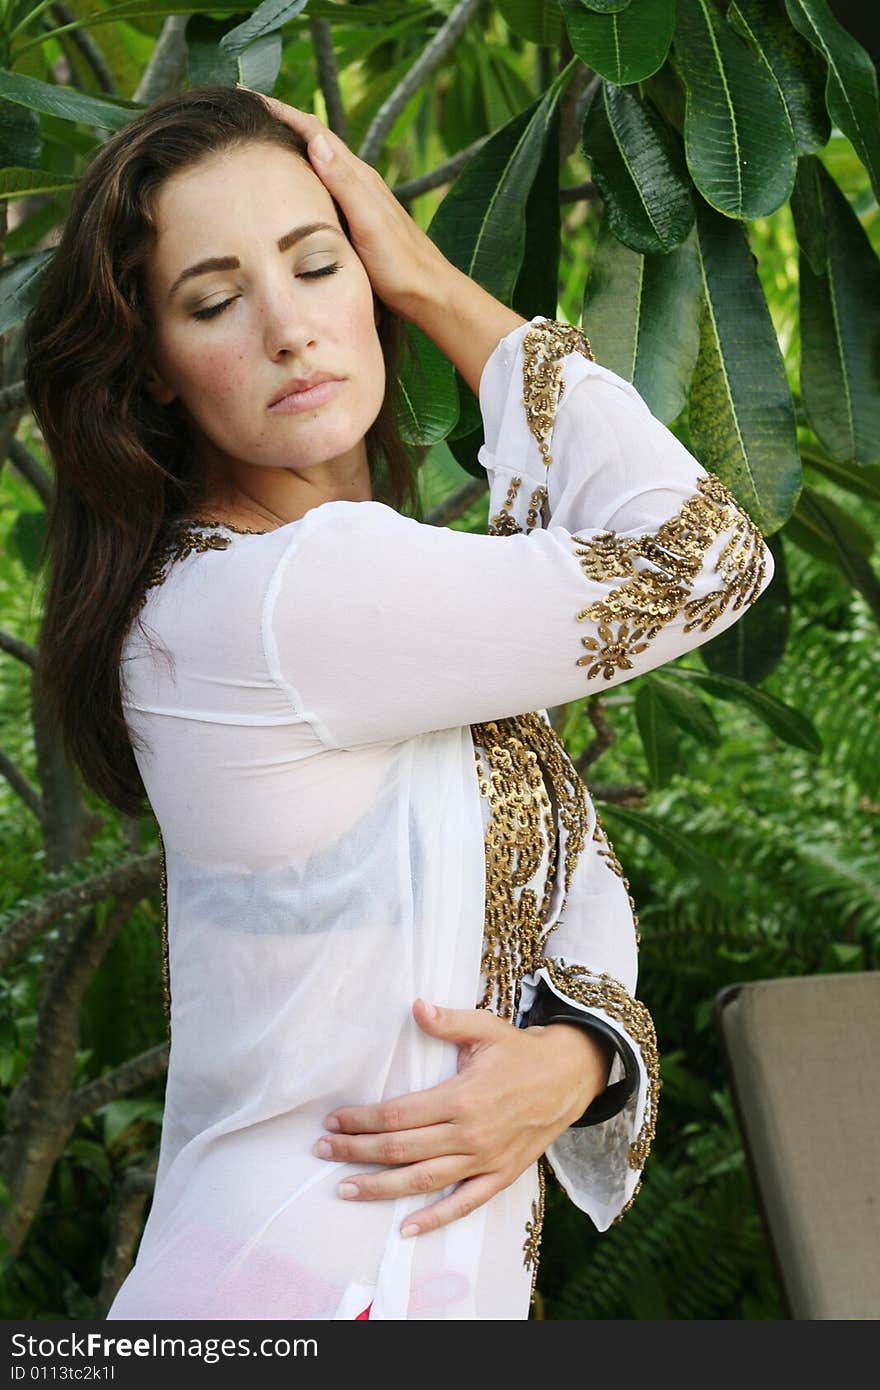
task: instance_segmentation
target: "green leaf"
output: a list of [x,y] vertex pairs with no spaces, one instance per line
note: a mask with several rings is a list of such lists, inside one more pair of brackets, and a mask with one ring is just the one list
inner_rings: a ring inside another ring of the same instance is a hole
[[112,102],[65,87],[48,83],[32,77],[0,68],[0,98],[32,110],[114,131],[123,128],[145,108],[138,104],[123,105],[121,100]]
[[612,235],[603,217],[595,250],[591,259],[581,319],[597,360],[636,387],[656,417],[667,425],[678,418],[684,408],[699,349],[702,296],[702,283],[695,228],[680,247],[666,254],[644,255],[631,251]]
[[[427,233],[448,259],[502,303],[510,304],[524,258],[528,199],[541,163],[559,98],[573,71],[573,62],[557,77],[542,97],[489,138],[468,162],[432,218]],[[480,423],[479,405],[473,392],[449,363],[459,384],[460,414],[452,438],[469,436]]]
[[106,1150],[102,1145],[92,1140],[76,1138],[69,1141],[64,1151],[64,1159],[74,1160],[78,1166],[92,1172],[106,1188],[111,1188],[113,1184],[113,1172]]
[[824,275],[827,271],[828,246],[827,231],[823,221],[819,221],[823,199],[823,183],[819,173],[823,167],[820,160],[808,156],[799,160],[797,177],[790,201],[790,205],[799,247],[808,260],[810,268],[815,276]]
[[706,746],[717,747],[721,741],[721,733],[711,708],[694,692],[671,680],[665,675],[655,672],[646,678],[652,686],[656,702],[680,730],[691,735]]
[[245,49],[232,45],[226,48],[224,41],[230,34],[239,32],[244,26],[236,26],[235,30],[225,32],[226,21],[218,21],[194,14],[187,25],[188,83],[192,86],[215,82],[233,86],[238,82],[255,90],[269,95],[273,91],[281,65],[282,44],[279,35],[270,33],[256,39]]
[[659,700],[656,688],[649,679],[639,683],[634,702],[636,721],[644,751],[651,783],[655,787],[666,786],[675,772],[681,770],[683,765],[681,742],[674,722],[670,717],[669,707]]
[[399,390],[398,423],[404,442],[419,446],[429,446],[446,437],[456,424],[459,412],[459,401],[451,363],[422,330],[412,323],[406,323],[410,350],[398,374]]
[[825,973],[860,972],[865,969],[865,955],[864,948],[860,945],[843,942],[832,942],[827,945],[818,967],[817,974]]
[[247,20],[228,31],[220,41],[220,47],[233,57],[237,57],[258,40],[273,33],[302,12],[308,0],[263,0]]
[[[512,296],[512,307],[525,318],[530,319],[539,314],[552,319],[557,316],[561,218],[559,200],[559,108],[557,104],[550,122],[540,163],[526,203],[525,247],[522,264]],[[473,476],[485,478],[485,470],[478,457],[483,440],[483,424],[477,399],[456,373],[463,419],[475,422],[468,434],[456,429],[449,441],[449,447],[459,465]]]
[[12,166],[31,169],[39,169],[41,147],[39,118],[36,113],[18,104],[0,100],[0,168]]
[[598,13],[588,9],[578,0],[560,0],[570,41],[574,52],[590,69],[618,86],[630,85],[648,78],[662,66],[669,51],[675,19],[675,0],[639,0],[616,12]]
[[44,509],[19,512],[7,533],[7,542],[17,554],[26,571],[31,574],[36,574],[39,554],[44,541],[47,527],[47,515]]
[[551,319],[557,317],[561,226],[559,195],[559,136],[560,110],[557,104],[548,123],[546,137],[535,177],[526,200],[525,217],[525,241],[523,258],[511,298],[512,307],[525,318],[530,319],[539,314]]
[[598,85],[588,110],[582,131],[582,148],[590,163],[591,175],[605,202],[610,228],[619,241],[635,251],[648,254],[668,252],[682,245],[694,224],[694,205],[684,155],[679,141],[652,104],[627,91],[607,82]]
[[805,488],[800,498],[796,515],[801,523],[815,532],[831,548],[843,573],[855,589],[862,593],[878,622],[880,622],[880,580],[865,557],[873,547],[873,538],[847,513],[828,498],[812,489]]
[[542,97],[491,136],[468,162],[431,220],[427,233],[448,259],[502,302],[508,305],[523,261],[525,242],[525,216],[528,197],[537,174],[561,88],[556,82]]
[[732,902],[739,895],[739,889],[733,881],[720,874],[716,862],[696,846],[693,840],[651,814],[615,803],[600,802],[602,821],[622,829],[630,829],[644,836],[679,868],[693,873],[700,879],[702,888],[709,896]]
[[717,473],[765,535],[777,530],[791,514],[802,481],[793,403],[776,334],[743,227],[698,201],[697,212],[698,241],[704,290],[700,348],[690,391],[689,427],[693,451],[707,470]]
[[697,684],[718,698],[745,705],[754,713],[784,742],[817,755],[822,751],[821,739],[813,723],[805,716],[766,691],[730,677],[680,666],[669,666],[668,671],[670,678]]
[[35,193],[47,193],[74,187],[79,179],[64,174],[42,169],[18,168],[0,168],[0,199],[19,199]]
[[36,300],[41,279],[55,251],[53,247],[39,250],[2,266],[0,270],[0,336],[24,319]]
[[819,160],[809,156],[801,163],[810,165],[810,179],[803,181],[796,225],[799,235],[804,221],[820,221],[826,235],[826,273],[815,275],[807,255],[800,256],[801,396],[810,427],[834,460],[867,463],[880,460],[880,262],[862,225],[840,188]]
[[778,86],[765,66],[723,20],[712,0],[677,0],[674,51],[686,88],[685,138],[687,162],[695,184],[710,205],[731,216],[750,220],[768,215],[788,200],[795,181],[797,157],[793,130]]
[[132,1124],[142,1120],[157,1124],[161,1123],[162,1107],[153,1100],[145,1099],[121,1099],[107,1103],[95,1113],[104,1119],[104,1141],[109,1149]]
[[561,39],[561,19],[558,0],[498,0],[497,8],[513,33],[528,41],[539,45],[557,47]]
[[780,3],[767,4],[767,0],[731,0],[726,17],[734,31],[746,38],[775,81],[786,109],[798,152],[804,154],[815,153],[827,144],[831,131],[824,100],[824,68],[815,51],[786,21]]
[[858,466],[851,463],[832,460],[815,449],[802,446],[801,452],[803,462],[831,480],[845,490],[871,501],[880,501],[880,463],[871,465]]
[[827,63],[826,104],[830,117],[852,144],[869,174],[875,196],[880,202],[880,105],[876,70],[869,54],[832,14],[826,0],[784,0],[792,24],[821,52]]
[[700,656],[709,670],[757,685],[768,677],[779,666],[788,645],[791,622],[791,598],[786,569],[784,547],[780,539],[784,529],[766,541],[774,560],[774,577],[758,604],[752,605],[736,623],[700,647]]

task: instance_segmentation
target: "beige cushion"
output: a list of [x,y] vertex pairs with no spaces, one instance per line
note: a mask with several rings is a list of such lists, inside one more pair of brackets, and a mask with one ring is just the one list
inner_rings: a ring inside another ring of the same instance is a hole
[[880,1106],[878,1102],[878,1063],[880,1059],[880,971],[762,981],[742,985],[736,994],[721,992],[717,1014],[741,1120],[792,1316],[799,1319],[880,1319]]

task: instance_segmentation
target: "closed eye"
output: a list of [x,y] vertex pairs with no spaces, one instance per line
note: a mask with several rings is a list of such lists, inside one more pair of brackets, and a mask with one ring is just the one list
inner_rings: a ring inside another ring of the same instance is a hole
[[[234,301],[234,297],[202,310],[193,311],[193,318],[204,320],[212,318],[223,312],[228,305]],[[341,263],[337,261],[310,272],[303,272],[296,278],[317,279],[334,274],[341,269]]]

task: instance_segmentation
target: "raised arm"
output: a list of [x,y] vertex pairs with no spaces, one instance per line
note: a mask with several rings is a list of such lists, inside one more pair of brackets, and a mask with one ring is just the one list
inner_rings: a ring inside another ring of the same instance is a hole
[[573,329],[538,318],[502,338],[485,366],[479,389],[486,439],[479,456],[490,478],[489,514],[493,535],[476,535],[420,523],[379,502],[335,501],[313,509],[295,526],[268,592],[265,619],[272,673],[329,747],[386,741],[550,707],[622,683],[677,657],[729,627],[763,591],[773,574],[773,559],[757,528],[717,477],[709,473],[653,415],[633,387],[574,348],[563,354],[563,394],[550,440],[552,462],[547,466],[529,422],[525,364],[539,343],[572,342]]

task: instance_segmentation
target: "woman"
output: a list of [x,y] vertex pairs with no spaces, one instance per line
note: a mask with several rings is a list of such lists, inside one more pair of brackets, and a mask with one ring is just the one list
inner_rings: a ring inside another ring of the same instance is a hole
[[[759,532],[728,491],[655,419],[633,386],[595,362],[581,330],[540,317],[526,322],[452,266],[408,216],[382,180],[315,118],[241,88],[199,87],[156,104],[106,143],[82,179],[27,335],[28,391],[57,471],[41,676],[88,783],[123,810],[141,811],[145,794],[160,826],[171,1047],[157,1185],[135,1265],[113,1302],[108,1318],[527,1318],[543,1217],[543,1156],[571,1199],[603,1231],[632,1203],[654,1130],[659,1083],[654,1028],[635,995],[637,922],[627,880],[545,709],[622,683],[723,632],[768,584],[774,565]],[[423,329],[480,396],[490,494],[486,537],[423,524],[400,510],[412,482],[396,428],[395,353],[401,317]]]

